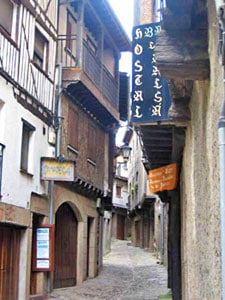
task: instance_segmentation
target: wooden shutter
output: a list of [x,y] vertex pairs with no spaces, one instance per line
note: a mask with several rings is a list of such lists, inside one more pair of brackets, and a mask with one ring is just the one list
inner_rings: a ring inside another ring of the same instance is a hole
[[88,135],[88,158],[95,162],[96,160],[96,151],[97,153],[96,145],[96,141],[97,135],[96,128],[90,123],[89,122]]
[[116,186],[116,195],[117,197],[121,197],[121,187],[120,186]]
[[68,117],[68,144],[73,147],[73,148],[78,149],[78,122],[79,118],[78,111],[77,113],[74,109],[70,108],[69,110]]

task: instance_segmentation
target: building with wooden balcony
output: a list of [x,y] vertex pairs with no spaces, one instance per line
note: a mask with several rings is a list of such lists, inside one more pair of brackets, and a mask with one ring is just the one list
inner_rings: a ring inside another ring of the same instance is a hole
[[54,146],[49,138],[54,112],[55,96],[55,75],[57,28],[57,1],[53,0],[48,3],[41,1],[14,1],[2,0],[1,4],[0,23],[0,171],[0,233],[1,237],[0,254],[0,299],[28,299],[30,294],[35,294],[43,290],[41,279],[44,273],[34,273],[31,267],[32,253],[32,244],[35,226],[46,223],[49,213],[48,206],[48,184],[40,180],[40,162],[42,156],[54,156]]
[[76,165],[75,178],[73,182],[55,182],[54,189],[55,238],[55,267],[53,275],[53,288],[59,288],[79,284],[87,278],[92,278],[97,275],[102,265],[103,247],[109,241],[103,241],[105,232],[110,230],[104,228],[104,211],[110,211],[112,206],[113,180],[113,165],[115,138],[115,133],[120,120],[126,119],[128,108],[128,85],[129,79],[126,73],[119,74],[119,60],[122,51],[130,51],[130,42],[107,1],[59,1],[58,42],[57,62],[61,67],[61,91],[58,101],[60,108],[59,118],[61,122],[58,134],[60,139],[58,155],[63,159],[74,161]]

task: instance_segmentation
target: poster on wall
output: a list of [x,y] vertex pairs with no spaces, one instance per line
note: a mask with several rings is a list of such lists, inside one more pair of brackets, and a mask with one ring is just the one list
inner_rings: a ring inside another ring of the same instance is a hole
[[133,52],[132,72],[132,122],[136,123],[165,121],[169,121],[168,112],[169,108],[171,105],[171,99],[167,81],[161,77],[157,64],[154,52],[157,36],[161,29],[160,23],[150,23],[152,24],[140,25],[133,28],[132,54]]
[[34,229],[34,234],[33,253],[32,270],[35,271],[53,271],[54,267],[54,225],[43,225]]

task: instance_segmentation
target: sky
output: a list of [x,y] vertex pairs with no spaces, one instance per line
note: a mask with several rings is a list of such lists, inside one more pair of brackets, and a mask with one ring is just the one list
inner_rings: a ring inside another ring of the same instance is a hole
[[[131,41],[132,36],[133,18],[134,13],[133,12],[133,6],[134,0],[108,0],[108,1],[116,14],[121,24],[124,28],[127,34]],[[120,62],[119,68],[121,72],[127,72],[131,77],[132,67],[132,54],[130,53],[122,53],[121,57]],[[123,139],[124,133],[126,129],[126,123],[120,125],[124,126],[119,129],[116,136],[116,145],[120,147],[123,143]]]
[[[110,4],[117,16],[121,24],[124,28],[127,34],[131,41],[132,36],[133,18],[134,13],[133,10],[133,6],[134,0],[108,0]],[[121,57],[120,62],[119,68],[121,72],[127,72],[131,77],[132,67],[132,54],[130,53],[122,53]],[[123,143],[123,139],[124,133],[126,129],[126,123],[124,123],[124,127],[121,127],[118,131],[116,137],[116,142],[117,146],[121,146]]]
[[[108,0],[108,1],[112,7],[118,18],[120,22],[124,28],[129,38],[131,39],[132,33],[133,21],[133,17],[134,13],[133,12],[133,4],[134,0]],[[123,72],[128,72],[130,76],[131,74],[131,53],[122,53],[122,56],[120,62],[120,71]]]

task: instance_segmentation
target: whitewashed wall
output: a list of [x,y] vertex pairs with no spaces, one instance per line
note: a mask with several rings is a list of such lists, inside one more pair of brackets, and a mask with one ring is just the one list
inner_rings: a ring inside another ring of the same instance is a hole
[[[5,145],[3,162],[2,177],[2,201],[7,203],[16,205],[21,207],[28,208],[31,194],[31,192],[35,192],[39,194],[45,194],[48,192],[47,188],[47,184],[40,181],[40,156],[52,156],[54,153],[53,148],[49,146],[47,139],[48,135],[48,127],[39,119],[30,112],[22,107],[15,99],[13,93],[13,88],[11,84],[7,84],[3,78],[0,78],[0,98],[3,104],[0,107],[0,143]],[[21,117],[36,128],[33,141],[31,160],[31,172],[32,176],[27,175],[20,172],[21,139],[22,137],[22,122]],[[46,130],[46,134],[43,136],[43,126]]]

